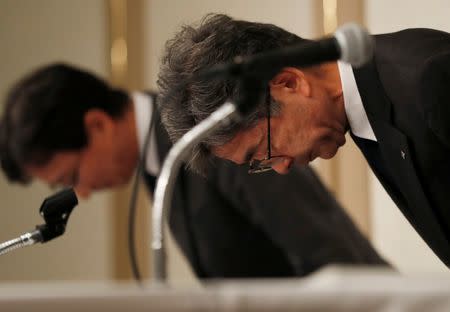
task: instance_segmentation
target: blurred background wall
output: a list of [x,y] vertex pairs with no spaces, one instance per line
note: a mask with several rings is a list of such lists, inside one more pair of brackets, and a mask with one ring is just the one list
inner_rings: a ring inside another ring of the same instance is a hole
[[[182,24],[197,21],[206,13],[218,12],[253,21],[273,23],[307,38],[315,38],[331,32],[345,21],[355,21],[365,24],[372,33],[386,32],[408,27],[430,27],[450,31],[450,22],[447,15],[450,10],[450,2],[443,0],[418,1],[354,0],[285,0],[281,1],[255,0],[240,1],[196,0],[1,0],[0,5],[0,92],[1,106],[9,86],[25,73],[48,62],[65,61],[90,70],[113,83],[131,90],[155,88],[159,61],[165,43]],[[129,187],[95,195],[92,199],[83,202],[74,210],[65,236],[45,245],[31,247],[0,257],[0,282],[8,280],[61,279],[130,279],[126,245],[126,224]],[[373,177],[353,144],[347,144],[333,161],[317,161],[314,165],[328,186],[348,211],[364,234],[368,236],[383,255],[405,273],[447,271],[407,223]],[[38,183],[25,187],[8,184],[2,175],[0,179],[0,241],[10,239],[41,222],[37,212],[42,200],[53,191]],[[150,204],[143,193],[140,201],[138,234],[140,250],[140,265],[146,277],[151,259],[148,251],[149,215]],[[195,279],[175,245],[170,241],[169,258],[169,274],[172,281],[190,283]]]
[[[0,0],[0,89],[1,105],[8,89],[17,79],[37,67],[50,62],[62,61],[85,67],[102,76],[109,76],[108,53],[108,18],[107,3],[102,0],[45,0],[41,1],[23,0]],[[111,268],[110,217],[108,209],[110,205],[109,196],[105,193],[96,195],[88,202],[81,204],[73,212],[68,224],[66,235],[47,244],[22,249],[0,257],[0,281],[23,279],[105,279],[112,275]],[[34,225],[43,223],[38,213],[41,202],[47,196],[54,192],[38,182],[26,187],[8,184],[3,175],[0,181],[0,241],[7,240],[34,228]]]

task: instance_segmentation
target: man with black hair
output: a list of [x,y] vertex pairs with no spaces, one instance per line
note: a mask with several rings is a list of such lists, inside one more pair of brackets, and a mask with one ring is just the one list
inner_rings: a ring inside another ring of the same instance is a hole
[[[349,132],[383,186],[404,215],[429,246],[446,265],[450,266],[450,126],[450,34],[433,29],[408,29],[399,32],[374,36],[375,50],[373,59],[361,68],[355,70],[348,64],[339,61],[329,62],[308,67],[284,67],[267,82],[266,101],[261,101],[240,124],[234,123],[212,134],[199,143],[191,155],[190,164],[193,169],[201,172],[212,158],[218,157],[240,164],[248,163],[252,172],[272,169],[280,173],[287,173],[294,164],[305,165],[319,157],[325,159],[332,158],[346,141],[345,134]],[[195,74],[218,63],[230,62],[237,56],[243,57],[308,41],[274,25],[235,20],[225,15],[209,15],[198,25],[184,27],[168,42],[159,77],[162,119],[171,138],[176,140],[227,100],[236,101],[244,90],[233,80],[195,80]]]
[[[198,277],[267,277],[304,276],[327,264],[386,264],[373,249],[310,168],[296,168],[289,174],[283,177],[270,173],[257,176],[248,176],[246,167],[237,167],[225,162],[219,162],[214,170],[208,171],[205,178],[186,170],[181,170],[175,188],[169,219],[169,226],[177,242]],[[145,166],[145,176],[149,191],[153,192],[156,177],[160,171],[161,163],[171,146],[168,136],[161,124],[151,96],[145,93],[128,93],[111,87],[90,73],[64,64],[54,64],[39,69],[18,82],[9,93],[0,126],[0,154],[2,168],[11,181],[27,182],[35,177],[51,185],[73,186],[80,196],[87,197],[93,191],[121,185],[129,181],[138,163],[152,114],[157,114],[155,128],[151,135]]]

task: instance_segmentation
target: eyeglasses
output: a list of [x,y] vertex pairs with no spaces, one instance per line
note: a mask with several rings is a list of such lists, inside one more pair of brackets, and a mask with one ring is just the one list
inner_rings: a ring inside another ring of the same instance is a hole
[[267,106],[267,140],[268,144],[267,149],[267,157],[262,160],[253,159],[250,161],[248,173],[251,174],[255,174],[273,170],[272,166],[276,165],[285,158],[278,156],[271,156],[271,147],[270,130],[271,132],[270,121],[271,117],[270,110],[270,100]]

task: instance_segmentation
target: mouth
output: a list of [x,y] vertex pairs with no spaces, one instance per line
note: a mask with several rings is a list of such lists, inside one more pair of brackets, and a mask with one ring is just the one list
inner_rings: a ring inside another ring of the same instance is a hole
[[308,165],[308,164],[316,158],[312,156],[314,155],[312,153],[311,151],[309,154],[305,154],[302,156],[297,157],[294,161],[295,163],[296,164],[302,166]]

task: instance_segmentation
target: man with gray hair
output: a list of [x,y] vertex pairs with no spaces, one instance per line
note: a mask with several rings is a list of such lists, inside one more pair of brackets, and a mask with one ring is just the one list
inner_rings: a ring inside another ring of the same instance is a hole
[[[325,159],[332,158],[346,141],[345,136],[348,130],[372,169],[388,193],[408,220],[436,254],[446,265],[450,267],[450,193],[448,189],[450,185],[450,91],[450,34],[432,29],[409,29],[395,33],[374,36],[376,49],[372,60],[361,68],[353,69],[350,65],[340,61],[329,62],[308,67],[286,67],[276,72],[267,84],[265,100],[260,102],[241,123],[234,123],[202,141],[194,150],[189,163],[193,169],[202,172],[214,157],[224,158],[239,164],[250,164],[250,173],[273,169],[279,173],[286,173],[295,165],[305,165],[319,157]],[[162,118],[172,140],[177,139],[227,100],[236,101],[245,90],[233,80],[203,80],[195,78],[197,73],[218,63],[230,62],[237,56],[246,56],[305,42],[302,38],[273,25],[234,20],[226,15],[210,15],[197,27],[184,27],[167,45],[159,78],[162,100]]]

